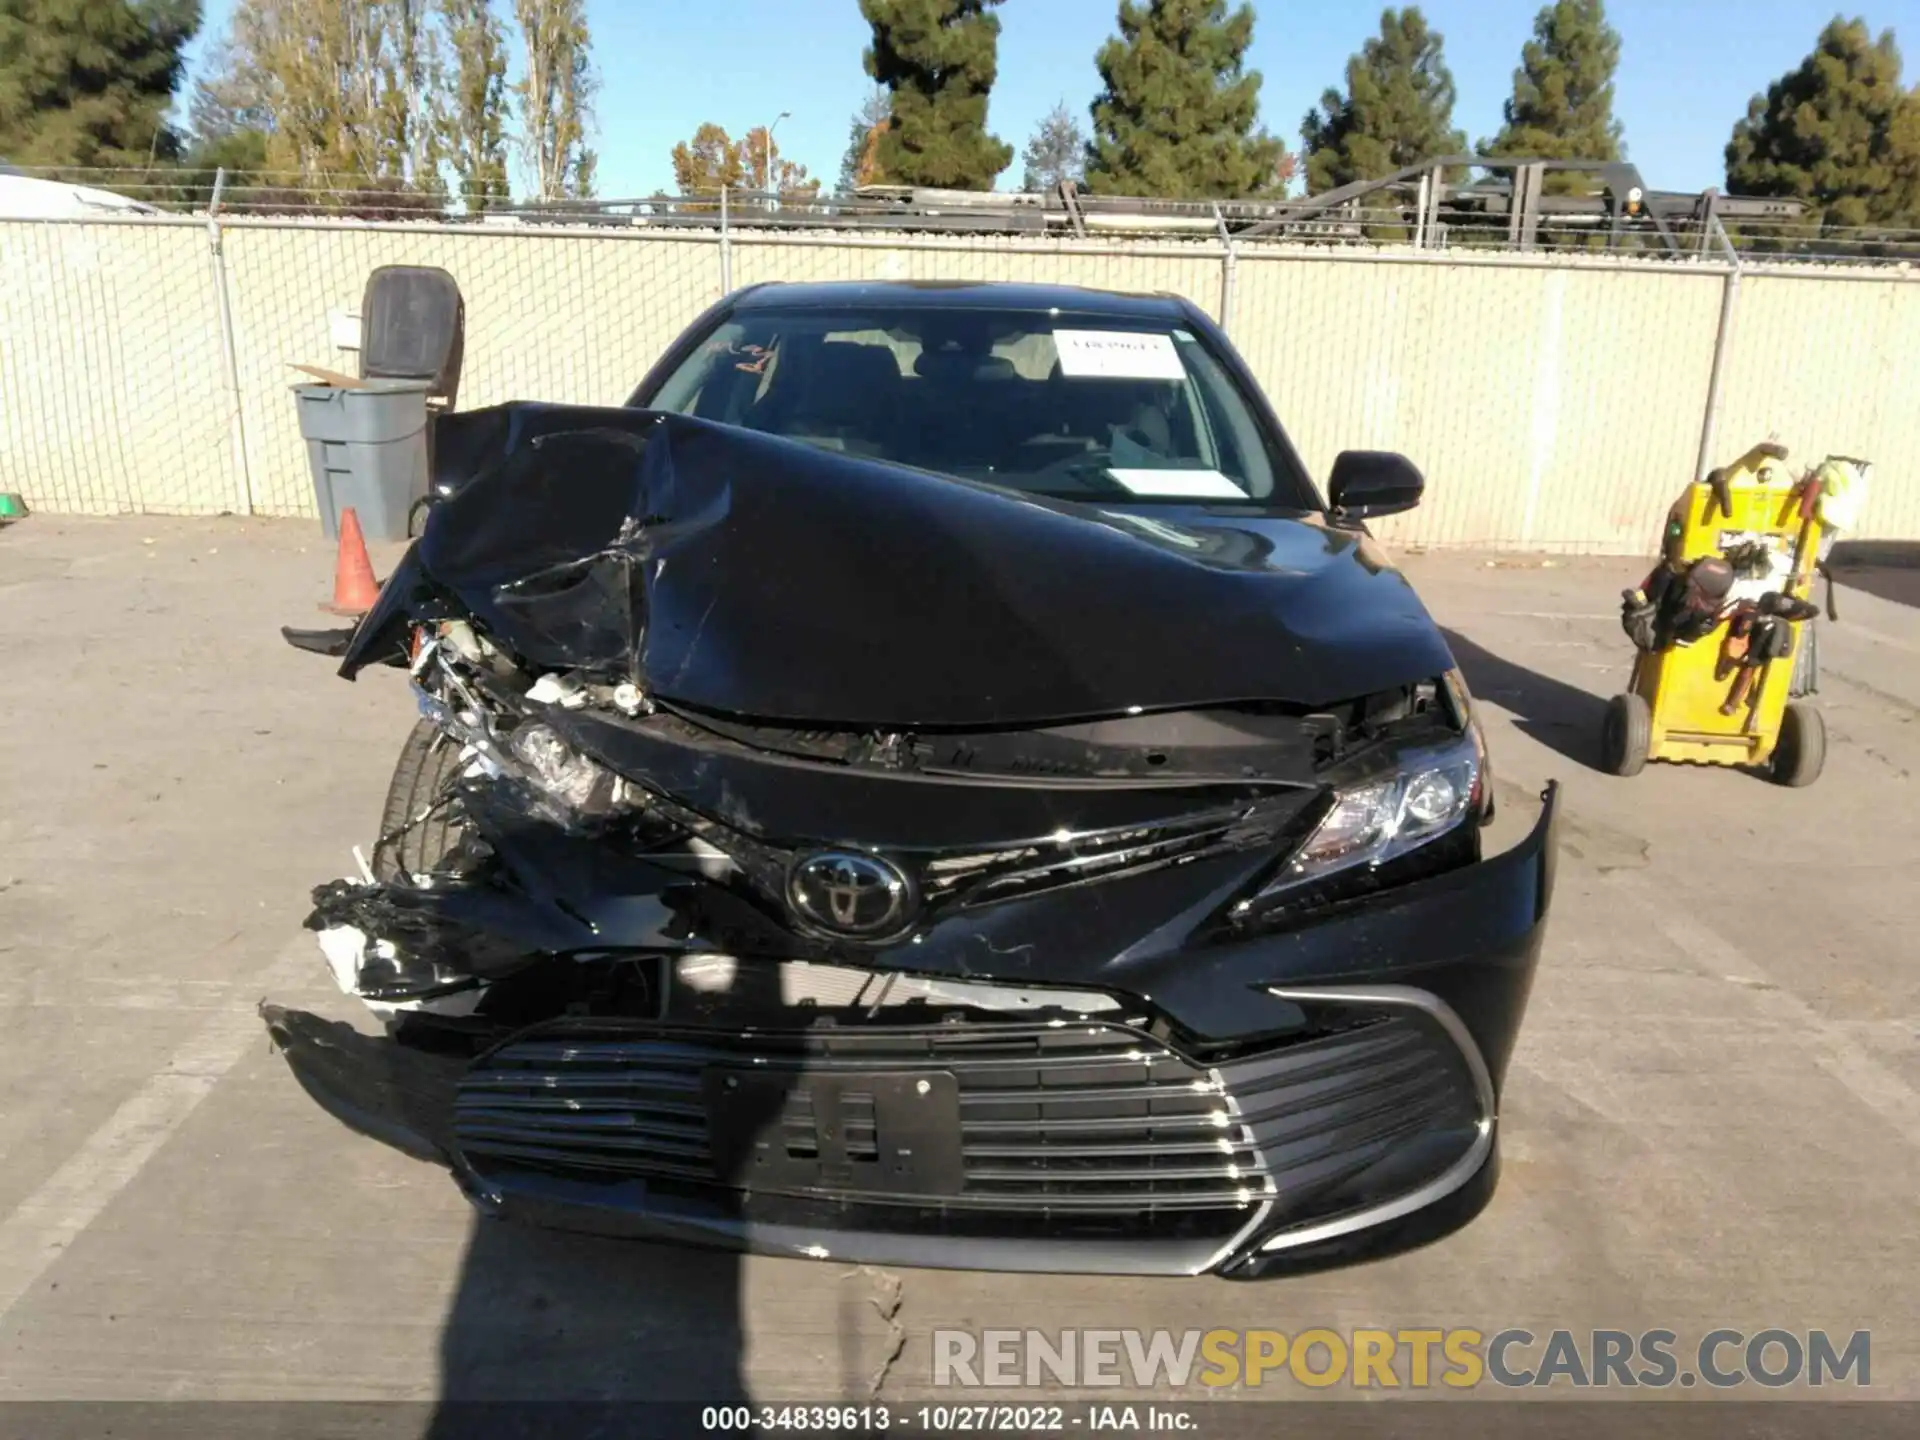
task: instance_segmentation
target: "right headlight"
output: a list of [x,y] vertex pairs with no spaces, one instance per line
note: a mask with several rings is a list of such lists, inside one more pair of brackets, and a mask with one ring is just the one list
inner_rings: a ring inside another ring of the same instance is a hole
[[1447,833],[1480,812],[1485,767],[1478,727],[1470,723],[1461,734],[1443,743],[1400,751],[1393,771],[1358,779],[1336,789],[1331,807],[1278,873],[1259,893],[1264,896],[1358,866],[1378,866]]

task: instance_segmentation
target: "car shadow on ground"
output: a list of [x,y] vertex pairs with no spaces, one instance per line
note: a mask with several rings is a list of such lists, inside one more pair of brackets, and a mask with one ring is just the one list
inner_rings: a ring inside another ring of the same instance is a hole
[[426,1434],[434,1440],[501,1440],[592,1433],[643,1433],[649,1426],[641,1401],[743,1406],[751,1400],[743,1370],[745,1341],[740,1312],[740,1260],[732,1254],[562,1233],[507,1221],[476,1217],[455,1295],[447,1312],[441,1342],[441,1399]]
[[[515,1220],[476,1216],[442,1332],[440,1400],[426,1434],[433,1440],[523,1440],[582,1435],[694,1434],[713,1427],[700,1417],[707,1408],[752,1405],[744,1305],[754,1285],[767,1311],[756,1315],[757,1372],[777,1387],[800,1381],[818,1399],[867,1396],[874,1366],[869,1296],[846,1266],[767,1258],[749,1286],[745,1257],[731,1251],[558,1231]],[[791,1147],[794,1084],[759,1086],[731,1110],[732,1125],[757,1140],[711,1159],[721,1184],[708,1215],[718,1225],[748,1224],[740,1196],[753,1188],[774,1147]]]
[[[564,1232],[476,1213],[440,1329],[438,1402],[423,1433],[437,1440],[528,1440],[549,1435],[695,1432],[699,1407],[748,1404],[741,1305],[742,1262],[734,1252]],[[422,1026],[389,1039],[316,1014],[266,1004],[261,1014],[300,1086],[350,1128],[421,1159],[468,1172],[467,1187],[538,1207],[589,1194],[609,1207],[585,1214],[617,1225],[646,1202],[665,1208],[671,1183],[637,1179],[636,1152],[661,1165],[712,1171],[709,1199],[694,1214],[720,1230],[744,1227],[742,1196],[774,1146],[786,1147],[792,1085],[781,1081],[750,1087],[727,1111],[745,1142],[714,1155],[708,1125],[692,1132],[669,1083],[608,1094],[555,1088],[563,1103],[537,1101],[539,1076],[520,1087],[468,1089],[472,1071],[459,1038]],[[858,1373],[857,1329],[841,1311],[842,1371]],[[681,1411],[667,1418],[635,1407],[638,1402],[677,1403]],[[573,1176],[549,1168],[556,1153],[571,1155]],[[638,1124],[642,1105],[662,1111],[659,1125]],[[474,1149],[458,1162],[463,1125]]]
[[1601,727],[1608,699],[1536,671],[1487,650],[1456,630],[1443,629],[1444,637],[1475,698],[1513,713],[1519,730],[1573,761],[1596,770],[1601,768]]
[[1893,602],[1920,608],[1920,541],[1843,541],[1835,545],[1830,561],[1833,576],[1841,586],[1862,591]]

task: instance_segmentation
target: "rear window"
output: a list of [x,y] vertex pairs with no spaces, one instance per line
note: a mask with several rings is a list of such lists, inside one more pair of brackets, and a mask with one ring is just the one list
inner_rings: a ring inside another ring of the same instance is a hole
[[1199,337],[1185,329],[1021,312],[907,310],[889,312],[747,311],[722,324],[659,387],[650,406],[779,435],[838,452],[934,470],[1049,496],[1104,500],[1249,502],[1299,507],[1303,499],[1277,475],[1260,426],[1240,390]]

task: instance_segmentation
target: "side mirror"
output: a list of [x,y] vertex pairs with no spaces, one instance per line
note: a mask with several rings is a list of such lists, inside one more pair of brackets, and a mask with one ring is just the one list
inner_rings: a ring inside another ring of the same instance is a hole
[[1329,483],[1331,506],[1338,518],[1353,520],[1402,512],[1418,506],[1424,489],[1424,477],[1411,461],[1398,453],[1374,451],[1343,451],[1334,460]]

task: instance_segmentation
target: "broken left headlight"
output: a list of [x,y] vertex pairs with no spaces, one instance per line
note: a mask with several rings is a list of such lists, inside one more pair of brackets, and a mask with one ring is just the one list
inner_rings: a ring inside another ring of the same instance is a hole
[[575,810],[593,809],[595,800],[611,801],[614,777],[611,772],[572,748],[546,724],[535,722],[520,724],[508,735],[506,749],[524,767],[525,775],[549,795]]
[[1463,732],[1441,743],[1400,751],[1393,771],[1372,773],[1337,786],[1330,808],[1255,899],[1359,866],[1378,867],[1454,830],[1482,809],[1485,760],[1478,728],[1470,723]]

